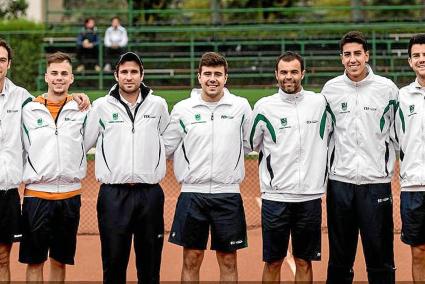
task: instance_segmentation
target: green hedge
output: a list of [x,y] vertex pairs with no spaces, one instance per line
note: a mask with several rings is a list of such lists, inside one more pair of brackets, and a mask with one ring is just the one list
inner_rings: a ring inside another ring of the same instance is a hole
[[14,83],[27,89],[32,90],[36,89],[36,80],[38,73],[38,61],[42,53],[41,47],[43,40],[44,26],[36,23],[25,20],[12,20],[8,21],[0,21],[0,37],[6,40],[11,46],[13,50],[13,56],[11,69],[9,72],[8,77],[14,81]]

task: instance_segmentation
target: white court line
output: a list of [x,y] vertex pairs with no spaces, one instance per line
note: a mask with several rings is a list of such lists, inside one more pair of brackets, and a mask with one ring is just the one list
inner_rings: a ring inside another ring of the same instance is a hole
[[[285,257],[285,259],[293,275],[295,276],[296,268],[295,262],[292,254],[288,248],[286,259]],[[260,197],[256,197],[256,200],[257,204],[261,210],[262,201]]]

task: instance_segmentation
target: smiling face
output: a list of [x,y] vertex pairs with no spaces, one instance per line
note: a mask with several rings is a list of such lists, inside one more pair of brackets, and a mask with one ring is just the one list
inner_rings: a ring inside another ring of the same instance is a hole
[[143,74],[140,69],[140,65],[134,61],[127,61],[119,65],[118,69],[115,73],[115,78],[118,83],[121,95],[125,97],[129,96],[133,96],[133,95],[137,97],[140,91],[140,86],[143,79]]
[[45,81],[48,86],[48,95],[56,97],[62,97],[67,95],[70,85],[74,82],[74,77],[72,73],[72,68],[71,64],[67,61],[63,61],[61,62],[54,62],[49,65],[45,74]]
[[287,94],[293,94],[297,93],[301,91],[301,82],[304,76],[305,70],[301,72],[301,66],[300,62],[296,59],[289,61],[280,60],[278,64],[277,69],[275,72],[276,79],[278,83],[280,88]]
[[366,64],[369,60],[369,52],[364,50],[363,45],[355,42],[345,43],[342,49],[341,60],[345,68],[347,76],[353,81],[357,82],[363,80],[367,75],[367,69]]
[[408,60],[410,66],[413,70],[415,73],[420,82],[425,82],[425,44],[413,44],[411,48],[411,55],[409,59]]
[[0,46],[0,88],[1,86],[0,92],[2,91],[4,82],[7,75],[7,72],[10,67],[10,62],[7,50],[4,47]]
[[198,81],[201,86],[202,90],[202,96],[201,94],[203,100],[209,102],[215,102],[219,101],[224,94],[223,90],[227,80],[227,74],[224,66],[202,66],[201,71],[198,75]]

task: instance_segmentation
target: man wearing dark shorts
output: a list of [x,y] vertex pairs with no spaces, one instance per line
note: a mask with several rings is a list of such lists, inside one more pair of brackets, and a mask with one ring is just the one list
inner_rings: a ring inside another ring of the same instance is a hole
[[6,281],[10,281],[10,254],[12,243],[21,239],[20,222],[21,209],[18,188],[21,182],[23,165],[21,135],[21,108],[23,103],[31,97],[27,90],[13,84],[6,76],[12,60],[12,50],[6,41],[0,39],[0,163],[2,166],[0,173],[0,282]]
[[198,78],[201,89],[192,90],[191,97],[176,104],[171,115],[171,121],[164,134],[167,156],[173,156],[175,176],[182,186],[170,235],[169,241],[183,247],[183,264],[181,281],[199,281],[199,273],[208,239],[209,231],[211,227],[211,249],[215,250],[220,270],[220,281],[237,281],[237,250],[247,246],[245,215],[239,189],[239,185],[244,177],[244,146],[247,146],[248,123],[251,113],[251,109],[246,99],[231,94],[224,86],[227,79],[227,61],[220,54],[209,52],[203,55],[199,63]]
[[400,172],[401,194],[401,209],[402,231],[401,238],[403,242],[411,246],[412,258],[412,277],[415,282],[425,282],[425,177],[424,172],[425,162],[424,157],[425,155],[424,142],[425,134],[424,128],[425,114],[425,34],[419,34],[413,36],[410,40],[408,47],[408,61],[410,66],[416,74],[416,80],[409,85],[400,89],[399,98],[399,102],[395,120],[396,132],[400,147]]
[[20,248],[19,261],[27,264],[27,281],[43,281],[43,266],[49,254],[50,260],[50,276],[49,281],[65,281],[66,264],[73,265],[76,248],[76,242],[80,213],[81,180],[86,176],[86,158],[83,143],[85,123],[88,111],[80,111],[77,104],[67,92],[74,79],[72,72],[71,58],[66,54],[58,52],[48,56],[45,80],[48,86],[48,92],[31,101],[27,102],[22,106],[22,120],[23,138],[26,154],[23,177],[25,186],[22,216],[23,237]]
[[271,96],[260,99],[255,105],[251,122],[250,142],[252,149],[259,152],[259,171],[262,205],[263,261],[265,262],[263,274],[263,282],[280,281],[280,273],[282,264],[287,252],[290,234],[292,241],[292,252],[296,266],[295,281],[301,281],[311,283],[313,281],[312,260],[321,260],[321,198],[325,192],[327,148],[328,134],[330,126],[326,110],[326,100],[322,95],[307,91],[302,88],[301,83],[305,73],[303,58],[298,54],[291,52],[286,52],[276,59],[275,74],[279,87],[279,92]]
[[166,169],[164,144],[161,135],[169,121],[167,104],[163,98],[153,95],[153,91],[142,83],[143,77],[143,65],[137,54],[128,52],[121,56],[116,66],[115,77],[117,84],[113,86],[108,95],[98,99],[93,104],[93,108],[89,114],[87,125],[86,146],[88,150],[96,142],[96,177],[101,183],[97,204],[98,220],[101,244],[104,283],[119,284],[126,284],[126,273],[133,236],[136,261],[138,283],[159,283],[161,258],[163,243],[164,224],[163,217],[164,195],[159,182],[164,178]]
[[395,282],[395,274],[393,242],[393,226],[391,180],[394,168],[396,143],[394,135],[394,117],[398,94],[398,88],[391,80],[375,74],[368,64],[369,54],[366,39],[361,32],[353,31],[344,35],[340,41],[341,61],[345,68],[344,74],[330,80],[323,87],[322,94],[326,97],[334,123],[329,149],[329,179],[327,191],[327,206],[329,249],[330,253],[327,276],[327,284],[337,284],[352,283],[354,275],[353,266],[357,249],[358,238],[360,232],[366,264],[369,283],[375,284],[380,283],[390,284]]

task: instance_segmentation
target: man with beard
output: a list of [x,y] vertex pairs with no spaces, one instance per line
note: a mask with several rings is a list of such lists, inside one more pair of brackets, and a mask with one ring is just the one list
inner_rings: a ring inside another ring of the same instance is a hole
[[121,56],[116,66],[114,75],[117,82],[106,96],[96,100],[88,117],[85,141],[87,150],[96,142],[96,177],[101,183],[97,204],[97,212],[101,244],[104,283],[126,284],[126,273],[133,236],[137,273],[139,283],[159,283],[161,258],[163,244],[164,222],[163,217],[164,195],[159,182],[164,178],[166,169],[164,144],[161,135],[169,121],[167,104],[163,98],[153,95],[153,91],[143,83],[143,67],[141,59],[134,52],[127,52]]
[[305,73],[303,58],[298,54],[291,52],[285,52],[276,61],[275,74],[279,87],[279,92],[271,96],[260,99],[255,105],[251,122],[250,142],[252,149],[259,152],[259,171],[262,205],[263,259],[265,263],[263,273],[263,282],[280,281],[280,272],[283,261],[287,254],[290,234],[292,241],[292,253],[294,257],[296,266],[295,280],[305,283],[311,283],[313,279],[312,260],[321,260],[321,198],[325,192],[327,148],[328,133],[330,126],[326,111],[327,102],[323,96],[303,89],[301,83]]

